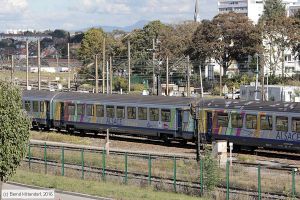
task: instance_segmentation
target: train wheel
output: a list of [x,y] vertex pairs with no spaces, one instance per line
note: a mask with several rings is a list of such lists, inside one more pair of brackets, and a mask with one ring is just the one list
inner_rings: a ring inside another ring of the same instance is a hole
[[171,143],[170,139],[169,139],[168,135],[164,134],[161,136],[161,137],[165,144],[168,145]]
[[83,136],[84,136],[86,132],[84,131],[86,130],[79,130],[80,135]]
[[74,134],[75,129],[74,131],[74,127],[71,126],[67,126],[67,132],[70,134]]
[[183,146],[187,145],[187,140],[183,139],[180,141],[181,146],[182,145]]

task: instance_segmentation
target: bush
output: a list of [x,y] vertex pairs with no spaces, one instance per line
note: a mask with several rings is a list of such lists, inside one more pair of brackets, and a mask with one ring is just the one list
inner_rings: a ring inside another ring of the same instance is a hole
[[17,168],[24,157],[26,153],[27,149],[27,145],[29,141],[29,135],[30,121],[27,115],[22,108],[22,101],[21,97],[20,90],[8,83],[0,81],[0,139],[1,143],[0,148],[0,192],[2,182],[7,180],[10,176],[14,174]]
[[145,88],[143,84],[134,84],[132,87],[133,91],[138,91],[142,92],[144,89]]
[[204,185],[208,192],[209,192],[213,191],[220,181],[220,171],[217,160],[213,158],[210,151],[205,151],[205,154],[203,158],[204,177]]

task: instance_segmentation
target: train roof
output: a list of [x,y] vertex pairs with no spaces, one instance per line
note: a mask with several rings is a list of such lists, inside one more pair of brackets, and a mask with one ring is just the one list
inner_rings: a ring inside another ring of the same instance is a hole
[[83,93],[75,92],[60,92],[38,91],[33,90],[29,91],[23,91],[23,98],[26,99],[49,100],[54,99],[52,100],[59,101],[80,101],[92,103],[96,103],[100,101],[102,103],[113,103],[115,104],[119,103],[126,104],[143,104],[149,105],[172,106],[189,106],[192,104],[196,104],[201,100],[198,98],[176,97],[156,96],[129,95],[124,95],[112,94],[114,95],[104,94]]
[[209,100],[205,100],[198,104],[200,108],[204,107],[204,108],[220,110],[228,109],[237,110],[247,110],[265,112],[263,111],[272,112],[285,112],[300,113],[300,103],[294,102],[276,102],[264,101],[266,102],[260,101],[250,101],[232,100],[216,99],[213,99]]

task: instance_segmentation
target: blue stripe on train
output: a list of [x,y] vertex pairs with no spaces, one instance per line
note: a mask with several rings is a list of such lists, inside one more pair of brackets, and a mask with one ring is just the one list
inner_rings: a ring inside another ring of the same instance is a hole
[[[296,146],[300,148],[300,140],[296,141],[292,141],[271,139],[264,138],[246,137],[239,136],[221,135],[213,135],[211,136],[215,139],[221,139],[233,141],[237,141],[237,143],[242,143],[246,145],[253,146],[257,146],[260,144],[266,145],[266,144],[287,145],[291,145]],[[255,144],[251,144],[251,142],[253,143]]]

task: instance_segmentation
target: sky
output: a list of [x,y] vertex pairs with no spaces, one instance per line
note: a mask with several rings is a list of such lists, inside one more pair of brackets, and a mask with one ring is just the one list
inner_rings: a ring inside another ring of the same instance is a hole
[[[11,29],[23,29],[46,30],[63,29],[71,31],[75,31],[94,26],[117,26],[121,27],[131,25],[142,20],[160,20],[166,23],[174,23],[186,20],[192,20],[194,17],[194,12],[195,0],[0,0],[0,31],[4,32]],[[200,4],[200,13],[201,19],[210,19],[217,14],[217,0],[199,0]]]

